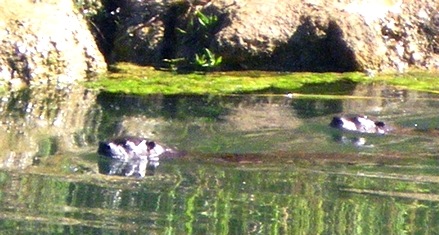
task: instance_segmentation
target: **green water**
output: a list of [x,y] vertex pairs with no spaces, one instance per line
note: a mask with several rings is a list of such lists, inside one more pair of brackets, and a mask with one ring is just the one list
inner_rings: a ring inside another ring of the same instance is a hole
[[[439,229],[439,170],[438,154],[439,96],[396,89],[388,87],[358,86],[346,90],[347,97],[320,99],[308,97],[289,98],[282,95],[204,96],[123,96],[101,93],[95,93],[80,89],[42,95],[41,91],[12,92],[1,99],[0,107],[2,111],[0,119],[5,131],[0,134],[0,234],[7,234],[435,234]],[[148,136],[160,142],[188,152],[184,158],[163,160],[155,173],[140,179],[98,174],[96,149],[97,142],[121,134]],[[337,142],[336,137],[342,135],[349,139],[360,136],[352,133],[341,133],[328,127],[331,117],[343,113],[365,114],[384,121],[395,128],[394,132],[386,136],[360,135],[367,140],[365,146]]]
[[[263,167],[222,164],[218,165],[187,161],[176,161],[171,164],[163,164],[156,176],[140,180],[106,178],[90,182],[55,176],[7,173],[1,173],[2,231],[15,231],[66,234],[70,233],[101,234],[132,234],[136,233],[149,234],[287,234],[394,234],[409,233],[432,234],[439,229],[436,222],[438,218],[438,204],[437,179],[422,181],[417,181],[416,177],[436,178],[430,172],[435,166],[428,169],[417,169],[412,173],[417,176],[410,180],[405,169],[394,168],[391,173],[384,173],[390,168],[382,167],[350,167],[340,164],[323,167],[302,168],[289,164],[280,166],[275,164]],[[353,190],[371,190],[361,193],[348,191]],[[400,178],[393,174],[402,174]]]

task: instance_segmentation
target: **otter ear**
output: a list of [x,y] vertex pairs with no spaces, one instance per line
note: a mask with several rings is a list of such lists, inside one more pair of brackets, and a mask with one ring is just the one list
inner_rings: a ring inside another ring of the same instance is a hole
[[153,149],[156,145],[155,142],[151,141],[150,142],[146,142],[148,143],[146,144],[148,149],[149,150]]
[[377,121],[376,123],[375,121],[375,125],[378,127],[384,127],[385,125],[385,123],[381,121]]

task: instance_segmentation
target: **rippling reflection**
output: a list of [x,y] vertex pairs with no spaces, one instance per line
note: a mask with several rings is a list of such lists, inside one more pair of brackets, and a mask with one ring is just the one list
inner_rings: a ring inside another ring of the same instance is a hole
[[0,167],[5,168],[14,168],[23,169],[31,164],[37,158],[54,154],[60,152],[75,150],[80,146],[86,143],[87,138],[94,138],[96,135],[96,120],[99,115],[99,110],[91,108],[95,105],[95,99],[96,95],[82,88],[75,87],[65,90],[46,90],[42,89],[18,91],[7,94],[2,97],[0,105],[0,122],[3,128],[4,132],[0,132],[0,145],[2,150],[0,154]]
[[[427,234],[438,231],[439,171],[438,153],[439,97],[431,94],[403,91],[386,87],[363,86],[343,92],[344,97],[312,97],[304,95],[291,98],[281,95],[203,96],[152,96],[142,97],[101,93],[97,94],[75,86],[68,90],[29,90],[2,95],[0,121],[4,131],[0,133],[0,208],[1,228],[5,233],[88,234],[353,234],[361,233],[380,234],[418,233]],[[188,152],[186,157],[161,161],[154,173],[142,179],[103,175],[105,169],[98,168],[97,142],[120,135],[134,135],[147,137]],[[328,125],[335,114],[362,114],[375,117],[395,127],[395,132],[385,135],[346,133],[331,129]]]

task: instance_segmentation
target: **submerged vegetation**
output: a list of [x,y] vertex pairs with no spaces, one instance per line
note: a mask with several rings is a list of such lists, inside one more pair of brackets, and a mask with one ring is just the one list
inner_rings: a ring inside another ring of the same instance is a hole
[[145,95],[150,94],[231,94],[254,93],[274,93],[283,94],[288,92],[292,92],[314,94],[328,94],[327,90],[332,90],[331,94],[336,94],[333,89],[328,89],[328,85],[339,86],[339,92],[343,92],[343,84],[368,83],[377,83],[391,85],[409,89],[437,93],[439,93],[439,84],[437,80],[439,77],[437,73],[414,72],[401,75],[387,74],[379,75],[375,77],[369,77],[362,73],[357,72],[349,73],[313,73],[303,72],[299,73],[285,72],[248,71],[230,72],[214,72],[206,74],[200,73],[179,74],[174,72],[164,71],[160,71],[150,67],[142,67],[124,63],[120,63],[111,68],[111,72],[100,78],[87,84],[91,88],[99,89],[113,93],[121,93]]

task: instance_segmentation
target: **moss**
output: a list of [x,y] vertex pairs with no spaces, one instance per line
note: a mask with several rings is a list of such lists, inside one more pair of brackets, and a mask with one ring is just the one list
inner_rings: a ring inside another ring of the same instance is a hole
[[[88,87],[114,93],[139,94],[139,95],[154,94],[229,94],[252,93],[280,93],[293,92],[313,94],[329,94],[337,94],[337,90],[342,94],[346,86],[351,86],[360,83],[379,83],[396,86],[408,89],[439,93],[439,84],[437,80],[439,74],[414,71],[403,75],[387,74],[380,75],[372,78],[360,73],[309,73],[305,72],[297,73],[268,72],[262,71],[218,72],[203,74],[196,73],[186,74],[177,74],[172,72],[155,70],[154,68],[137,66],[126,63],[120,63],[111,68],[111,72],[91,82],[87,83]],[[330,90],[327,86],[333,86]]]

